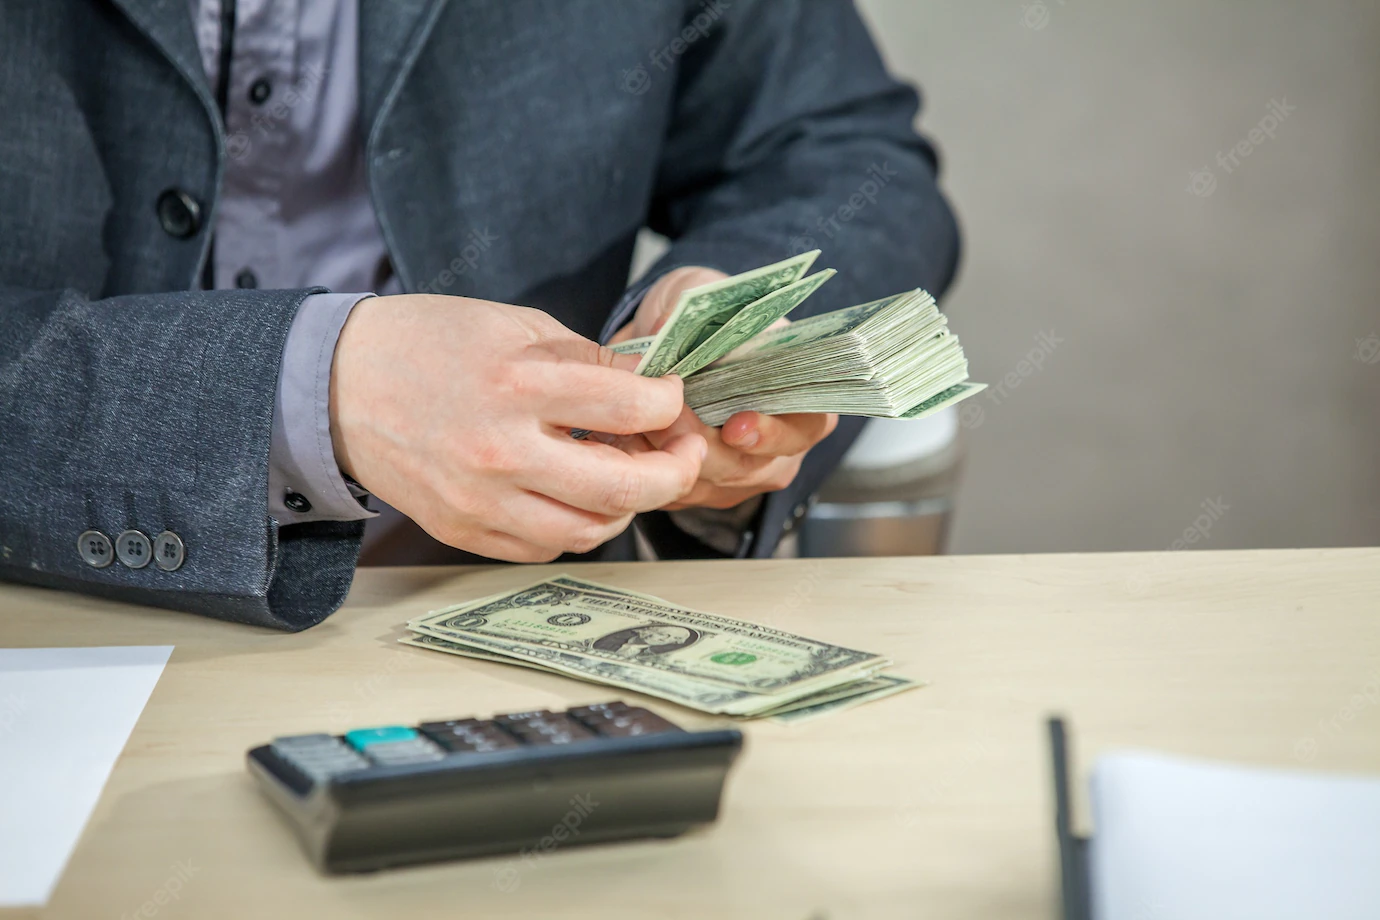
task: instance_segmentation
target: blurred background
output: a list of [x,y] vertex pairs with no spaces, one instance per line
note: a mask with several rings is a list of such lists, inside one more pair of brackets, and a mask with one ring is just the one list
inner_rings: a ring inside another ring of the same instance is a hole
[[942,150],[945,183],[965,231],[962,274],[944,306],[970,357],[973,378],[993,384],[958,414],[968,453],[950,527],[949,551],[962,553],[1380,545],[1380,3],[1336,0],[1236,2],[1061,0],[929,4],[906,0],[857,0],[894,72],[920,85],[926,101],[920,125]]

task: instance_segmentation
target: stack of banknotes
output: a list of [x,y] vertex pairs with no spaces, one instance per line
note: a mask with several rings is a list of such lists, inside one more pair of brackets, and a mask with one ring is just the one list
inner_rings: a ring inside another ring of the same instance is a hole
[[967,362],[959,342],[930,295],[919,289],[809,318],[793,324],[772,328],[836,273],[831,268],[806,276],[819,250],[684,292],[658,334],[614,345],[614,351],[642,356],[637,372],[645,376],[679,375],[686,380],[686,401],[706,425],[720,425],[736,412],[752,410],[767,414],[822,412],[888,418],[919,419],[981,391],[986,385],[969,381]]
[[865,702],[921,685],[914,680],[880,673],[892,663],[882,656],[814,640],[770,627],[684,608],[658,598],[560,575],[527,587],[435,611],[408,622],[403,644],[465,657],[518,665],[639,692],[705,712],[793,721]]

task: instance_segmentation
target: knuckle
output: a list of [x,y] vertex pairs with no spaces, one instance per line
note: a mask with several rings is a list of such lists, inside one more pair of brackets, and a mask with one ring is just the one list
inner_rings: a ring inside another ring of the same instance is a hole
[[616,433],[625,433],[630,434],[637,433],[641,426],[642,418],[636,403],[630,400],[618,400],[609,405],[609,422],[616,429]]
[[531,548],[531,557],[530,562],[541,564],[549,563],[554,561],[560,557],[563,553],[558,549],[552,549],[535,546]]
[[514,472],[522,468],[523,464],[520,452],[514,450],[506,440],[495,438],[481,438],[474,439],[468,448],[471,465],[480,472],[505,474]]
[[522,385],[522,376],[513,362],[505,361],[491,363],[484,373],[484,378],[490,393],[507,394],[513,394],[521,391]]
[[618,514],[632,513],[638,510],[638,502],[642,493],[642,485],[640,480],[635,474],[625,471],[619,471],[604,486],[603,504]]
[[550,562],[559,557],[560,550],[552,549],[529,543],[519,538],[505,539],[495,535],[488,540],[483,554],[511,562],[535,564]]
[[572,536],[568,545],[569,550],[576,553],[587,553],[596,549],[617,533],[609,527],[595,524],[590,524],[583,527]]

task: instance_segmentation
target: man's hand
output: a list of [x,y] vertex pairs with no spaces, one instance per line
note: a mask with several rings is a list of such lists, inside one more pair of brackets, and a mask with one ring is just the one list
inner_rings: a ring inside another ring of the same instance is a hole
[[[800,414],[765,416],[755,412],[736,413],[718,430],[703,424],[687,405],[673,424],[638,438],[618,438],[617,443],[633,455],[652,450],[663,450],[692,435],[702,438],[710,445],[697,482],[690,493],[664,506],[666,511],[690,507],[731,508],[759,494],[783,489],[793,481],[808,450],[833,431],[839,418],[833,414]],[[723,272],[703,267],[683,267],[666,274],[647,292],[633,319],[613,336],[612,343],[654,334],[665,324],[682,291],[727,277]],[[790,324],[784,318],[772,327]]]
[[694,489],[708,446],[694,431],[658,439],[658,447],[629,453],[607,444],[569,438],[570,427],[627,435],[669,428],[683,412],[683,390],[679,378],[647,379],[615,366],[617,355],[573,333],[541,311],[460,297],[406,295],[365,299],[353,309],[337,343],[332,367],[329,404],[335,456],[341,469],[444,543],[486,556],[520,562],[549,561],[564,551],[587,552],[624,530],[634,514],[677,503]]

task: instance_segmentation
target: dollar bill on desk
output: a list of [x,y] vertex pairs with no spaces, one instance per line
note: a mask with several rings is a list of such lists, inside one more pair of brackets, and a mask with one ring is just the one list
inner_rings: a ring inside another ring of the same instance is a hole
[[750,717],[787,712],[798,700],[813,706],[842,697],[858,697],[891,661],[880,655],[808,638],[774,628],[685,608],[662,599],[561,575],[521,589],[438,610],[408,622],[404,644],[469,658],[515,664],[640,692],[706,712]]
[[820,699],[808,698],[761,715],[777,723],[792,724],[857,706],[909,690],[924,687],[925,683],[896,675],[880,674],[831,694],[822,694]]

